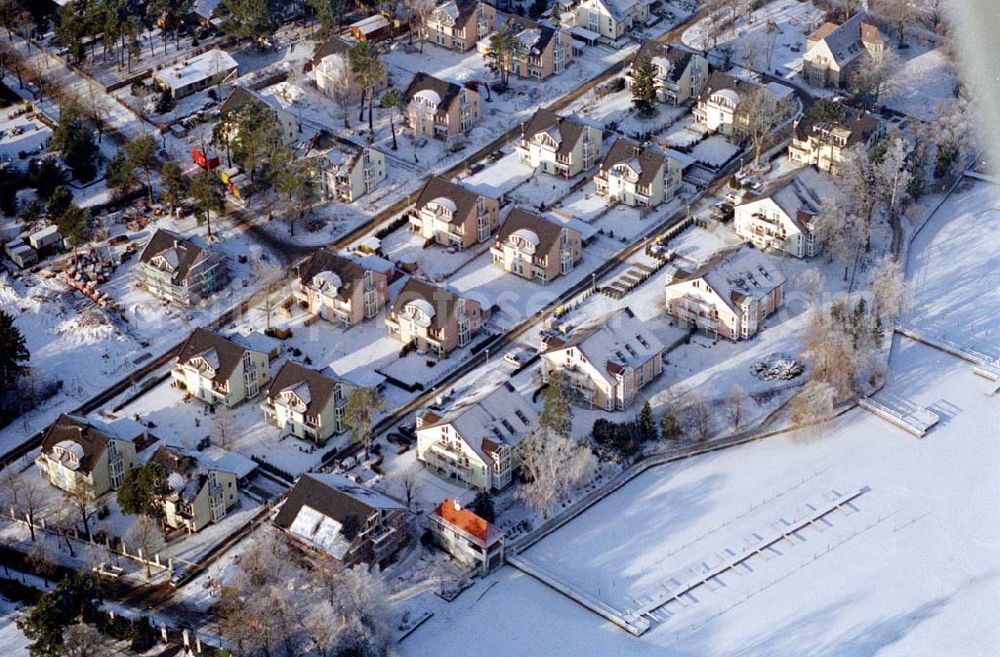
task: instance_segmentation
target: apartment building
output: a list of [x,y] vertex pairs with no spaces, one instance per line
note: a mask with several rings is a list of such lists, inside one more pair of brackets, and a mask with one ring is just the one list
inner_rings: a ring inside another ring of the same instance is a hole
[[174,529],[184,529],[190,533],[198,532],[210,523],[219,523],[239,502],[238,474],[220,468],[199,453],[161,444],[151,455],[149,461],[158,464],[166,471],[168,493],[163,497],[164,523]]
[[[521,79],[543,80],[562,72],[574,58],[573,39],[569,33],[559,29],[555,29],[515,14],[511,14],[505,18],[503,26],[511,30],[518,45],[512,57],[510,72]],[[490,52],[489,36],[479,42],[478,51],[485,56]]]
[[465,136],[480,119],[480,96],[477,91],[455,83],[439,79],[423,72],[417,72],[409,84],[404,94],[407,102],[406,123],[415,138],[426,137],[444,141],[449,148],[457,148],[464,144]]
[[582,236],[580,231],[560,221],[535,214],[519,208],[514,208],[503,223],[491,251],[494,263],[508,272],[527,279],[547,283],[564,274],[568,274],[582,257]]
[[335,252],[325,246],[313,252],[309,259],[299,267],[298,278],[293,284],[293,297],[311,313],[318,315],[325,320],[348,327],[357,325],[367,319],[375,318],[388,302],[388,286],[394,267],[389,261],[374,255],[359,255]]
[[690,157],[672,150],[664,152],[652,145],[642,147],[624,138],[618,138],[607,152],[594,179],[598,194],[606,196],[612,201],[635,207],[655,207],[674,198],[681,188],[684,169],[690,164]]
[[196,398],[210,405],[221,403],[229,408],[244,400],[256,396],[270,378],[268,354],[250,348],[205,328],[196,328],[182,345],[176,364],[171,373],[175,386]]
[[432,240],[440,246],[453,246],[464,249],[486,241],[498,228],[500,217],[500,200],[477,192],[443,178],[435,176],[430,178],[421,189],[409,218],[411,230],[427,240]]
[[426,40],[443,48],[463,52],[473,49],[477,42],[496,30],[497,10],[493,5],[475,0],[448,0],[439,4],[431,11],[422,28],[425,32]]
[[270,382],[261,405],[266,420],[282,430],[284,434],[311,441],[323,446],[331,436],[345,432],[344,415],[351,386],[331,373],[325,373],[316,371],[289,360],[284,363]]
[[121,487],[126,472],[136,466],[137,445],[149,440],[144,427],[130,421],[120,420],[110,424],[63,413],[42,435],[41,452],[34,462],[39,471],[45,476],[51,485],[68,493],[81,492],[92,500]]
[[576,21],[577,25],[601,36],[604,41],[615,42],[629,35],[634,28],[641,27],[649,19],[652,0],[582,0],[576,8]]
[[698,99],[698,103],[692,111],[696,121],[712,131],[727,135],[739,136],[747,124],[747,114],[740,109],[741,100],[761,91],[772,95],[778,115],[787,115],[794,98],[794,91],[789,87],[776,82],[769,82],[762,84],[715,71],[710,76]]
[[176,233],[163,229],[157,229],[144,247],[132,272],[132,279],[136,286],[165,301],[180,306],[192,306],[204,301],[229,282],[229,275],[224,255],[212,249],[200,246]]
[[513,448],[525,437],[537,428],[538,418],[534,408],[507,382],[488,392],[478,392],[456,402],[446,409],[434,408],[418,411],[416,421],[417,459],[438,476],[459,481],[470,487],[488,492],[506,488],[511,482],[516,463]]
[[814,165],[821,171],[836,173],[839,166],[844,160],[848,150],[856,146],[869,150],[882,135],[881,123],[877,117],[870,113],[839,105],[828,104],[827,108],[836,109],[836,117],[818,121],[809,111],[794,122],[792,139],[788,149],[789,160],[807,165]]
[[762,250],[773,249],[799,258],[812,257],[818,253],[821,246],[815,234],[816,220],[822,209],[822,201],[819,193],[801,178],[794,178],[783,187],[748,202],[736,206],[734,212],[734,230],[741,238]]
[[562,117],[549,110],[539,108],[529,121],[522,125],[521,136],[516,148],[521,163],[553,175],[570,178],[591,167],[596,163],[602,149],[603,129],[577,117]]
[[785,278],[778,268],[753,247],[744,245],[719,252],[699,267],[689,271],[677,269],[668,275],[666,289],[666,312],[685,324],[694,326],[711,335],[735,341],[752,337],[760,330],[766,317],[776,311],[782,304]]
[[392,335],[405,344],[412,344],[417,350],[430,352],[445,358],[452,350],[466,346],[482,325],[483,319],[480,304],[473,300],[464,298],[447,288],[435,286],[411,277],[393,301],[385,321]]

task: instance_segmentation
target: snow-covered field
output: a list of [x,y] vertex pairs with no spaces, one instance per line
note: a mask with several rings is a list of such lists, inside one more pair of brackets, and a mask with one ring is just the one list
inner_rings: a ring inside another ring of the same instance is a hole
[[[781,531],[785,524],[824,508],[835,494],[861,493],[853,502],[748,561],[746,568],[728,571],[657,614],[650,631],[637,640],[537,581],[509,567],[482,582],[451,605],[438,605],[435,617],[400,646],[404,655],[459,654],[474,642],[480,655],[785,655],[990,655],[1000,636],[991,611],[997,595],[1000,551],[992,537],[1000,517],[994,485],[1000,466],[992,441],[997,410],[991,383],[973,374],[970,364],[905,338],[897,338],[886,391],[938,412],[942,420],[922,441],[866,411],[855,409],[826,425],[649,470],[526,552],[526,556],[575,586],[624,611],[667,586],[675,587]],[[909,274],[914,280],[916,303],[931,322],[953,314],[983,330],[996,317],[994,237],[1000,218],[993,208],[997,188],[980,185],[950,200],[914,243]],[[979,332],[976,336],[996,350],[1000,345],[995,332]],[[967,273],[964,286],[954,285],[955,267]],[[964,293],[957,303],[945,301],[958,286]],[[983,299],[981,312],[971,312],[970,299]]]
[[0,598],[0,653],[7,657],[23,657],[28,655],[27,647],[29,642],[21,630],[15,625],[15,615],[17,611],[17,606],[3,598]]
[[[907,54],[908,58],[894,74],[881,102],[887,107],[924,120],[931,120],[934,116],[934,109],[938,103],[953,98],[956,86],[959,82],[955,64],[949,61],[939,48],[926,50],[926,47],[914,44]],[[913,56],[914,51],[921,53]]]

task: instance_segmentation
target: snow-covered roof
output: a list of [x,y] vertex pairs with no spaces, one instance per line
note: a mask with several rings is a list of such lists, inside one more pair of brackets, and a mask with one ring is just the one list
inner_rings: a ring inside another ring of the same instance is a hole
[[436,312],[433,306],[426,299],[414,299],[407,304],[407,308],[411,306],[417,309],[429,318],[433,318]]
[[218,49],[212,49],[193,58],[156,72],[156,79],[174,90],[183,89],[202,82],[220,73],[229,73],[238,69],[238,64],[234,58],[225,51]]
[[456,212],[457,208],[456,203],[452,199],[444,197],[437,197],[429,202],[438,205],[447,209],[452,213]]
[[257,464],[251,459],[240,453],[223,449],[212,444],[202,452],[202,463],[211,469],[234,474],[238,480],[244,479],[257,469]]
[[351,385],[358,387],[375,388],[381,385],[386,381],[386,377],[371,368],[362,366],[354,369],[340,376],[342,380]]
[[739,312],[741,302],[746,298],[762,299],[786,281],[782,272],[757,250],[749,246],[745,245],[717,253],[694,272],[679,271],[671,281],[671,285],[696,279],[702,279],[723,301],[733,312]]
[[531,244],[537,248],[540,243],[538,236],[534,231],[523,228],[515,231],[510,235],[518,237]]
[[350,546],[350,541],[341,532],[344,525],[308,505],[302,505],[288,529],[288,531],[305,540],[334,557],[342,560]]
[[319,289],[332,289],[334,292],[343,285],[341,278],[335,273],[331,271],[321,271],[313,277],[313,285]]

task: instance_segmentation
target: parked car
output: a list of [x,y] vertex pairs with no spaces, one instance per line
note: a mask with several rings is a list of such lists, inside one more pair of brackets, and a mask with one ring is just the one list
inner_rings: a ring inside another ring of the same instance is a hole
[[506,353],[503,358],[504,362],[515,367],[520,367],[531,359],[531,355],[527,349],[517,348]]
[[357,459],[353,456],[349,456],[344,459],[340,461],[340,468],[346,471],[354,468],[357,464]]

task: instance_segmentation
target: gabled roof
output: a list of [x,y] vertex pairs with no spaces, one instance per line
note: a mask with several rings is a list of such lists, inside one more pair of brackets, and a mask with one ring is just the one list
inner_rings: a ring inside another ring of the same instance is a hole
[[497,234],[497,243],[506,242],[510,235],[518,231],[529,230],[539,239],[536,247],[539,253],[546,254],[551,253],[554,247],[558,246],[563,228],[580,234],[577,230],[562,223],[519,208],[514,208],[509,214]]
[[760,86],[756,83],[748,80],[740,79],[719,71],[714,71],[709,77],[698,100],[707,101],[715,92],[726,90],[731,90],[736,92],[739,97],[749,93]]
[[650,4],[650,0],[592,0],[606,9],[608,14],[612,16],[615,20],[622,20],[637,6],[645,4]]
[[548,109],[539,108],[528,122],[522,125],[522,138],[530,140],[540,133],[546,133],[558,143],[557,154],[566,154],[571,152],[583,134],[585,127],[583,123],[571,118],[563,117]]
[[446,0],[432,10],[432,14],[435,13],[445,14],[454,20],[456,25],[463,25],[476,10],[479,3],[475,0]]
[[586,359],[609,385],[617,383],[615,375],[625,368],[637,369],[654,357],[658,357],[665,348],[661,341],[634,314],[628,306],[601,318],[586,326],[582,326],[567,340],[558,340],[551,342],[545,353],[549,354],[572,347],[577,348]]
[[432,411],[423,415],[425,423],[418,431],[449,424],[460,438],[485,462],[491,462],[492,456],[501,445],[513,446],[526,434],[534,430],[538,423],[538,416],[531,404],[508,383],[504,383],[491,391],[485,393],[477,391],[468,397],[456,401],[444,415]]
[[149,458],[149,462],[157,463],[167,471],[167,483],[171,490],[186,502],[193,501],[208,480],[209,471],[195,456],[183,450],[165,445],[160,445]]
[[333,399],[338,381],[333,378],[289,360],[284,363],[270,383],[268,387],[266,395],[268,399],[275,399],[284,392],[291,391],[302,401],[306,408],[305,415],[314,417],[320,415]]
[[[209,255],[215,253],[202,247],[174,232],[163,229],[158,229],[150,238],[139,257],[139,262],[162,270],[171,272],[171,280],[173,284],[177,285],[185,281],[191,268]],[[154,262],[159,256],[163,260]]]
[[337,35],[332,35],[315,50],[311,62],[315,65],[327,56],[335,54],[340,55],[346,59],[350,50],[355,44]]
[[[351,299],[356,286],[363,286],[365,271],[369,269],[378,272],[388,274],[392,268],[391,263],[380,258],[357,258],[349,254],[336,252],[326,247],[315,250],[307,261],[300,266],[299,271],[300,280],[303,285],[312,286],[316,277],[326,273],[332,274],[339,280],[340,284],[336,289],[336,297],[343,300]],[[334,291],[329,289],[328,294]]]
[[76,470],[82,473],[89,473],[106,450],[108,442],[113,439],[134,441],[144,434],[140,431],[132,435],[126,436],[116,432],[114,426],[68,414],[61,414],[57,420],[46,429],[42,437],[41,452],[51,456],[54,448],[58,446],[72,453],[77,457],[79,464]]
[[784,186],[769,192],[755,199],[750,203],[757,203],[769,198],[788,218],[800,232],[805,232],[813,218],[820,213],[822,206],[822,200],[817,192],[802,180],[797,177],[791,180]]
[[740,312],[739,304],[746,298],[762,299],[773,290],[785,282],[785,277],[775,266],[758,251],[749,245],[743,245],[720,251],[692,272],[679,270],[669,285],[697,279],[703,279],[733,312]]
[[404,505],[372,489],[356,483],[339,475],[323,473],[306,473],[300,477],[284,502],[274,520],[275,525],[339,559],[343,559],[358,533],[372,513],[382,510],[388,511],[405,510]]
[[261,96],[252,90],[241,85],[235,85],[231,90],[219,109],[220,113],[237,110],[242,107],[251,104],[260,104],[266,107],[271,107]]
[[632,168],[639,177],[637,185],[650,185],[658,175],[662,177],[668,157],[653,146],[640,147],[639,145],[624,138],[618,138],[607,153],[600,167],[601,172],[605,173],[617,165],[626,164]]
[[507,15],[505,24],[510,26],[515,35],[527,52],[538,54],[543,52],[556,34],[556,30],[525,17],[514,14]]
[[[413,277],[410,277],[392,303],[390,312],[397,315],[402,314],[405,306],[411,303],[415,303],[431,316],[431,329],[439,330],[445,327],[456,310],[460,296],[448,288],[436,286]],[[475,304],[476,302],[467,299],[466,304]]]
[[687,49],[677,45],[656,40],[648,40],[643,43],[633,60],[633,64],[642,58],[647,58],[651,61],[667,69],[667,79],[673,82],[677,82],[685,72],[694,53]]
[[416,72],[407,87],[404,95],[409,103],[417,93],[424,91],[430,91],[435,93],[439,99],[437,107],[439,111],[446,111],[458,97],[463,88],[458,84],[440,79],[423,72]]
[[454,183],[444,178],[437,176],[433,176],[427,180],[418,195],[415,205],[418,210],[422,208],[428,203],[442,199],[449,201],[454,205],[452,223],[461,223],[470,213],[474,212],[480,195],[459,184]]
[[488,548],[503,538],[503,533],[493,525],[473,512],[461,507],[458,501],[453,499],[444,499],[432,513],[439,521],[469,536],[482,547]]
[[864,11],[859,11],[842,24],[838,26],[830,22],[826,23],[808,37],[807,41],[816,44],[824,41],[837,64],[842,66],[857,57],[864,49],[864,43],[881,43],[882,39],[878,28],[872,25],[863,23],[865,16]]
[[182,346],[178,356],[178,364],[183,365],[195,358],[201,357],[206,360],[215,372],[215,378],[219,380],[228,380],[240,362],[244,353],[247,349],[235,342],[208,329],[199,327],[192,332]]

